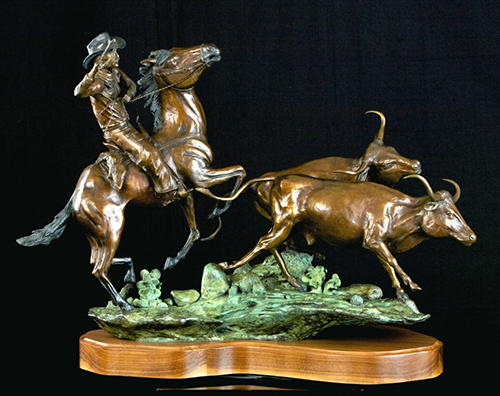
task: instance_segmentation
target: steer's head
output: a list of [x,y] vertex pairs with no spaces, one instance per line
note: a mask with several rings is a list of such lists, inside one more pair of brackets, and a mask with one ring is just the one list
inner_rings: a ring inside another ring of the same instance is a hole
[[377,111],[370,111],[366,113],[374,113],[379,115],[381,119],[381,126],[374,140],[369,146],[364,155],[363,160],[366,164],[370,166],[370,174],[372,181],[378,182],[387,185],[391,186],[395,184],[402,178],[407,175],[418,174],[421,172],[421,163],[417,160],[411,159],[401,156],[392,146],[387,146],[383,143],[386,122],[383,114]]
[[477,241],[477,237],[470,227],[466,223],[455,204],[459,199],[461,191],[459,185],[454,181],[447,179],[442,179],[455,185],[456,192],[453,197],[448,191],[442,191],[434,192],[425,178],[418,175],[409,175],[404,178],[417,178],[423,182],[431,201],[426,203],[423,208],[423,216],[421,224],[422,230],[428,235],[432,237],[451,237],[465,245],[469,246]]

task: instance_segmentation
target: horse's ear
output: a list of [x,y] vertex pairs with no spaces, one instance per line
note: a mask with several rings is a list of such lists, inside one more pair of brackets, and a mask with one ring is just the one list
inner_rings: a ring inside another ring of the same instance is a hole
[[143,60],[139,69],[142,76],[149,76],[148,82],[144,82],[143,85],[149,83],[149,80],[153,78],[152,74],[154,73],[153,67],[156,66],[162,67],[166,62],[170,56],[170,51],[162,49],[160,50],[156,50],[151,52],[148,59]]
[[161,49],[155,51],[151,53],[151,57],[155,59],[155,63],[159,66],[163,66],[166,62],[170,55],[171,54],[169,50]]

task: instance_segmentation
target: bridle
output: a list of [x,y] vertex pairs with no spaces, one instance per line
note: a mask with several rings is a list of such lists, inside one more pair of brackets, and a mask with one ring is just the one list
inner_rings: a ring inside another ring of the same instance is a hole
[[130,103],[134,102],[167,89],[174,88],[178,85],[192,77],[195,74],[203,69],[212,66],[209,62],[202,57],[201,51],[202,47],[200,47],[200,60],[201,64],[187,68],[185,67],[183,68],[173,69],[169,71],[161,71],[156,74],[168,76],[175,74],[188,72],[190,69],[191,71],[187,76],[176,82],[148,93],[138,96],[131,100],[130,99]]
[[[192,70],[187,76],[176,82],[155,90],[136,97],[128,102],[131,103],[155,94],[162,91],[170,88],[174,88],[178,85],[192,77],[196,73],[207,67],[210,67],[211,65],[208,61],[203,58],[201,51],[202,47],[200,47],[200,64],[189,68],[182,68],[169,72],[158,72],[158,74],[163,75],[170,75],[176,73],[185,72],[189,70]],[[105,108],[101,111],[100,115],[115,103],[121,101],[123,102],[123,98],[116,98],[108,103]],[[110,46],[113,44],[113,51],[116,52],[116,41],[114,38],[108,45],[102,54],[106,54]],[[111,117],[105,129],[106,132],[113,117]],[[112,58],[111,56],[105,65],[107,65]],[[100,69],[105,68],[104,64]]]

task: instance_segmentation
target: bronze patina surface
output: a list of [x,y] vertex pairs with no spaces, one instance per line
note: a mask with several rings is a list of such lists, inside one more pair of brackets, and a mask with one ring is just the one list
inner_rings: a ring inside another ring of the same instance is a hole
[[[203,44],[195,47],[153,51],[148,59],[142,61],[140,85],[146,92],[134,100],[136,86],[118,66],[118,50],[125,47],[125,40],[102,32],[87,47],[89,54],[83,63],[85,67],[94,59],[94,66],[75,89],[75,95],[90,98],[94,113],[103,132],[105,143],[111,150],[100,155],[98,160],[83,171],[74,192],[66,206],[50,224],[26,237],[18,239],[19,244],[30,246],[49,243],[62,234],[69,218],[73,215],[83,228],[91,247],[91,263],[94,267],[93,274],[107,290],[115,304],[125,310],[132,310],[132,305],[122,299],[108,277],[108,271],[112,263],[116,261],[114,257],[121,238],[125,219],[124,211],[128,204],[150,207],[160,207],[178,201],[186,218],[190,232],[185,244],[175,257],[166,259],[165,268],[173,267],[184,258],[194,243],[200,239],[200,233],[196,221],[192,189],[199,187],[208,188],[235,178],[234,192],[238,189],[246,174],[242,166],[233,166],[217,170],[212,167],[213,152],[206,138],[206,121],[204,111],[193,87],[207,67],[220,60],[220,50],[214,45]],[[128,101],[147,98],[146,105],[150,106],[155,119],[155,129],[151,135],[139,126],[140,132],[131,125],[125,105]],[[129,88],[124,96],[120,96],[120,80]],[[211,216],[220,216],[227,208],[215,208]]]
[[[171,293],[174,300],[167,298],[164,302],[156,303],[158,293],[150,293],[153,304],[148,308],[135,308],[127,313],[112,305],[105,308],[92,308],[89,314],[103,329],[119,338],[140,341],[207,341],[249,339],[272,340],[300,340],[314,336],[328,327],[340,325],[392,324],[409,325],[427,320],[430,316],[420,312],[413,301],[382,297],[382,290],[374,285],[352,285],[341,287],[339,276],[335,273],[328,279],[326,268],[313,265],[311,255],[289,250],[282,253],[290,273],[303,281],[305,291],[296,291],[282,275],[274,257],[270,256],[262,263],[252,267],[247,265],[238,269],[231,275],[226,275],[214,262],[205,266],[200,290],[175,291]],[[182,294],[191,296],[187,299],[177,299]],[[135,297],[128,297],[132,303]]]
[[[386,119],[380,111],[368,111],[379,116],[382,123],[374,139],[360,158],[326,157],[278,172],[269,172],[242,185],[247,172],[239,165],[218,169],[212,168],[213,152],[206,138],[207,127],[204,111],[194,89],[196,83],[207,68],[221,59],[219,49],[213,44],[153,51],[140,64],[141,79],[135,84],[119,66],[119,50],[125,49],[126,41],[103,32],[87,45],[88,55],[82,63],[89,71],[75,88],[75,96],[89,99],[108,151],[101,153],[96,162],[84,170],[68,203],[50,224],[17,241],[24,246],[47,244],[61,236],[70,217],[76,218],[90,243],[93,273],[110,295],[111,301],[107,308],[93,308],[90,313],[101,326],[119,337],[134,339],[198,340],[252,338],[277,339],[300,339],[308,337],[327,327],[340,324],[414,323],[427,319],[409,298],[399,280],[413,291],[421,289],[403,270],[393,254],[409,250],[428,238],[452,237],[466,246],[478,239],[455,206],[462,192],[457,183],[447,179],[456,189],[455,196],[446,191],[435,192],[421,173],[422,166],[418,160],[406,158],[384,143]],[[170,269],[185,258],[193,244],[201,238],[196,219],[193,193],[197,191],[223,203],[213,209],[210,218],[219,218],[219,229],[205,240],[213,238],[221,227],[220,216],[239,195],[251,187],[254,192],[254,202],[260,214],[272,221],[271,230],[245,255],[234,263],[206,264],[199,290],[170,290],[171,299],[161,297],[161,270],[141,271],[137,285],[132,259],[115,257],[124,226],[126,206],[162,207],[178,201],[189,225],[189,237],[176,256],[167,258],[163,269]],[[362,247],[374,253],[390,277],[398,299],[382,299],[382,289],[372,285],[354,285],[342,288],[337,273],[328,280],[326,267],[312,265],[312,256],[293,250],[278,252],[281,243],[292,247],[293,230],[302,233],[310,246],[319,238],[336,247]],[[150,134],[141,124],[131,122],[125,105],[143,98],[154,119],[154,127]],[[424,185],[427,195],[413,198],[392,187],[403,178],[416,178]],[[128,264],[124,287],[119,294],[107,275],[111,264]],[[228,197],[216,197],[209,188],[234,178],[235,183]],[[265,250],[273,255],[263,263],[253,268],[248,264]],[[129,295],[135,286],[139,290],[135,297]],[[137,96],[137,85],[144,91]],[[236,270],[229,276],[224,270]]]
[[[302,232],[310,246],[319,238],[337,247],[360,246],[373,252],[389,275],[398,298],[407,300],[408,296],[402,287],[397,275],[414,291],[421,289],[401,268],[393,253],[407,251],[430,237],[451,237],[468,247],[477,241],[476,235],[466,223],[455,204],[460,197],[461,191],[457,183],[448,179],[443,179],[455,185],[456,191],[454,197],[447,191],[434,192],[425,178],[419,175],[409,175],[405,178],[417,178],[422,182],[427,192],[426,196],[415,198],[381,184],[369,182],[355,182],[335,181],[295,175],[286,175],[272,179],[273,185],[270,194],[271,200],[269,208],[273,225],[269,233],[261,238],[253,249],[242,258],[231,264],[224,262],[218,264],[225,270],[235,269],[248,263],[265,250],[269,250],[279,263],[283,274],[293,286],[300,287],[300,282],[287,269],[277,248],[289,238],[294,227],[299,224],[303,225]],[[237,192],[235,196],[262,179],[250,180]],[[220,200],[230,200],[235,198],[231,197]]]

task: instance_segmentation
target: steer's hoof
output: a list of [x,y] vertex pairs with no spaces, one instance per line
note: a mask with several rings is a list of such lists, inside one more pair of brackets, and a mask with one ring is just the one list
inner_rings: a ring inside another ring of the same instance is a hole
[[301,282],[296,278],[292,276],[291,276],[287,278],[287,279],[290,285],[297,289],[299,291],[305,291],[307,290],[307,286]]

